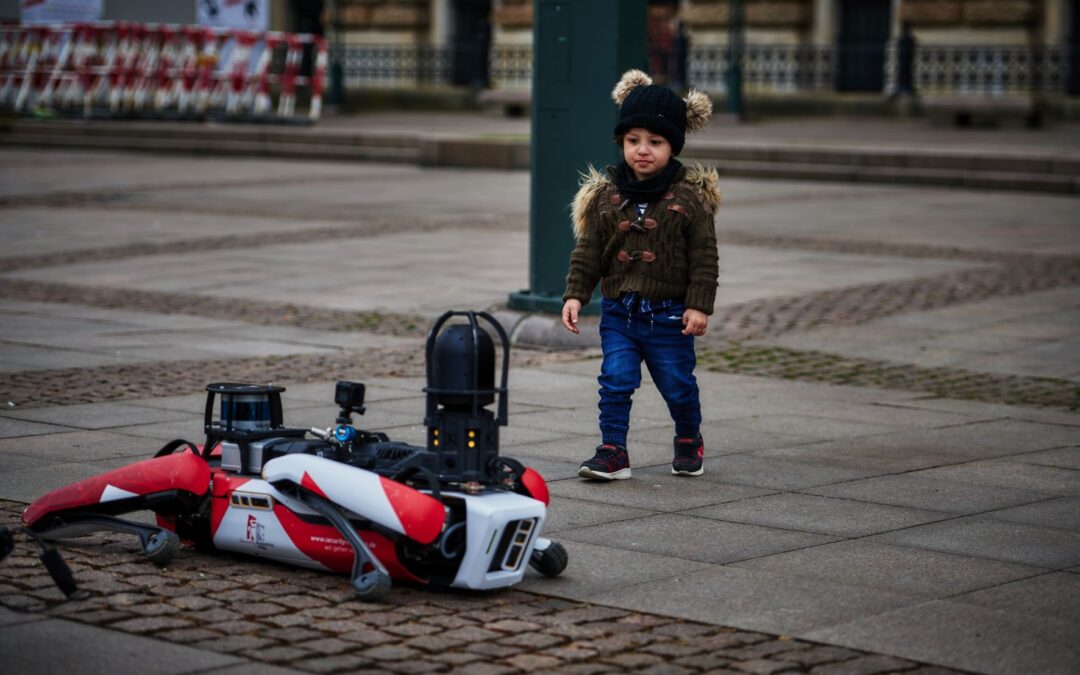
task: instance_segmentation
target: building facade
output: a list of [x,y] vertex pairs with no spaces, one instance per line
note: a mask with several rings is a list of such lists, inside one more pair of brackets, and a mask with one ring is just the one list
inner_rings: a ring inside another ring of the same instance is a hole
[[[775,96],[803,93],[890,95],[909,87],[921,95],[950,95],[1073,97],[1080,93],[1080,0],[741,0],[744,48],[739,56],[747,92]],[[405,86],[432,83],[495,89],[528,89],[531,69],[533,0],[327,0],[322,22],[343,54],[347,84],[354,86]],[[723,94],[730,53],[732,0],[649,0],[649,68],[658,79]]]

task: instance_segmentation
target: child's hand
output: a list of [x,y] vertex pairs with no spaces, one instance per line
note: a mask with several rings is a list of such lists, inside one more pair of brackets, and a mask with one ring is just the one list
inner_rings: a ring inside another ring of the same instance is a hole
[[576,299],[568,299],[564,304],[562,311],[562,323],[565,328],[572,333],[579,334],[579,330],[577,326],[578,319],[581,306],[581,302]]
[[685,335],[703,336],[707,333],[708,315],[698,310],[687,308],[682,317],[682,321],[685,327],[681,333]]

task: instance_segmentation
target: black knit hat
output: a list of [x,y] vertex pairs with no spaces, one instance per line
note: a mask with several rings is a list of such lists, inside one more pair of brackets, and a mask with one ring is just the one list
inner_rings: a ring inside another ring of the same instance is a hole
[[614,131],[615,136],[620,136],[630,129],[640,127],[662,136],[671,143],[673,155],[678,155],[684,147],[686,130],[695,131],[705,127],[711,114],[712,104],[708,96],[701,92],[691,91],[686,100],[682,99],[669,88],[653,84],[651,78],[640,70],[631,70],[624,74],[612,93],[613,98],[620,106],[619,119]]
[[638,86],[628,94],[620,107],[618,123],[615,128],[615,136],[621,135],[631,128],[640,127],[662,136],[670,142],[674,156],[681,152],[685,142],[686,120],[686,103],[667,87],[656,85]]

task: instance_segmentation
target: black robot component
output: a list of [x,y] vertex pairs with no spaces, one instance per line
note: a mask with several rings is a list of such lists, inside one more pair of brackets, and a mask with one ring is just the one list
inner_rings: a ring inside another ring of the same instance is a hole
[[[509,362],[509,339],[502,326],[486,312],[446,312],[436,323],[428,336],[426,348],[427,375],[425,424],[428,428],[427,449],[437,457],[437,465],[432,468],[442,480],[455,483],[489,485],[499,481],[498,427],[507,425],[507,389]],[[496,331],[501,343],[501,373],[499,387],[495,383],[496,346],[491,337],[478,323],[481,318]],[[469,322],[442,327],[454,316],[465,316]],[[486,408],[498,398],[497,414]]]
[[[283,420],[281,393],[285,390],[280,386],[230,383],[214,383],[206,386],[208,391],[204,415],[204,427],[206,441],[201,454],[210,459],[212,449],[220,445],[222,467],[248,474],[259,474],[264,463],[278,456],[299,452],[337,459],[340,448],[324,440],[305,438],[308,429],[285,427]],[[219,404],[219,417],[214,419],[215,401]]]

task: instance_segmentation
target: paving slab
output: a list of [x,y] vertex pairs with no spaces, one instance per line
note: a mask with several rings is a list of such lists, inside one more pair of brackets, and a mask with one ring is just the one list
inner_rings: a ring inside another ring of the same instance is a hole
[[[605,595],[609,600],[599,600],[603,604],[613,604],[610,600],[622,597],[625,590],[640,584],[649,584],[674,577],[684,577],[687,573],[712,568],[707,563],[600,545],[581,541],[561,540],[574,563],[574,572],[549,580],[533,573],[527,574],[520,588],[547,595],[576,599]],[[639,611],[657,611],[643,604],[634,607]],[[613,574],[613,570],[619,570],[618,574]]]
[[879,468],[860,468],[825,466],[815,462],[760,456],[756,453],[737,454],[705,459],[705,473],[699,481],[730,483],[773,490],[800,490],[875,476],[888,472]]
[[1080,534],[1062,530],[997,520],[984,516],[966,516],[951,520],[913,527],[905,530],[875,535],[869,539],[874,542],[925,549],[1047,568],[1062,569],[1080,564]]
[[132,463],[130,456],[89,462],[62,462],[48,463],[38,459],[34,465],[10,470],[0,471],[0,494],[5,499],[27,503],[32,502],[53,489]]
[[598,593],[587,597],[595,601],[626,608],[648,607],[668,615],[755,630],[768,626],[768,631],[788,635],[798,635],[854,619],[862,619],[919,602],[916,598],[901,594],[785,576],[727,566],[713,566],[703,570],[684,573],[665,579],[623,587],[616,593]]
[[600,364],[599,360],[591,359],[583,362],[574,362],[573,366],[577,369],[588,371],[581,373],[567,373],[551,369],[520,371],[511,370],[509,377],[509,386],[514,400],[554,408],[568,408],[591,404],[595,406],[598,388],[596,378]]
[[957,514],[975,514],[1016,505],[1038,502],[1051,498],[1049,493],[1005,487],[992,487],[963,483],[945,478],[933,478],[920,473],[883,476],[804,489],[808,493],[872,503],[885,504]]
[[904,400],[894,402],[895,406],[923,410],[929,410],[986,416],[987,418],[1008,419],[1045,424],[1054,424],[1062,426],[1080,427],[1080,416],[1072,412],[978,401],[949,399],[938,396],[910,395]]
[[[547,438],[561,438],[580,437],[576,440],[567,442],[565,448],[558,455],[561,459],[582,461],[591,455],[591,451],[600,441],[598,429],[597,414],[594,407],[587,409],[577,409],[562,411],[539,411],[516,415],[511,423],[516,427],[538,431]],[[657,410],[646,413],[632,411],[628,439],[628,447],[632,453],[637,445],[638,432],[657,429],[670,431],[672,424],[669,420],[658,417],[666,412]],[[670,448],[665,456],[670,462]],[[631,456],[632,463],[636,463],[635,456]]]
[[[517,459],[527,466],[537,471],[549,482],[563,480],[576,477],[580,462],[576,461],[565,461],[549,456],[543,449],[546,444],[528,444],[530,445],[517,447],[505,454]],[[556,441],[561,446],[566,441]]]
[[730,566],[772,573],[779,576],[816,579],[838,584],[878,589],[914,596],[941,598],[1045,574],[1045,568],[927,550],[887,545],[865,540],[852,540],[832,543],[796,551],[786,552],[730,564]]
[[627,550],[641,551],[683,559],[720,564],[753,558],[789,550],[799,549],[835,541],[835,538],[816,534],[719,521],[680,513],[648,516],[632,520],[567,530],[560,533],[561,538]]
[[122,310],[98,309],[88,316],[85,308],[71,305],[0,301],[0,318],[4,319],[12,334],[4,339],[4,370],[21,370],[105,366],[163,360],[222,358],[331,352],[343,349],[362,349],[400,345],[405,340],[392,336],[353,332],[338,332],[286,326],[254,326],[235,321],[210,321],[196,317],[182,317]]
[[5,607],[0,607],[0,627],[8,626],[42,620],[46,617],[36,614],[21,612],[17,612]]
[[[187,413],[200,413],[204,409],[206,396],[205,391],[189,394],[156,398],[129,399],[125,402],[129,405],[147,407],[153,409]],[[290,408],[293,400],[292,388],[290,387],[287,393],[283,395],[283,405]]]
[[949,427],[978,422],[985,422],[1000,418],[996,415],[972,412],[968,413],[920,409],[911,407],[894,401],[875,401],[869,396],[861,400],[850,400],[841,405],[829,406],[827,414],[828,419],[877,424],[903,429],[931,429]]
[[0,411],[0,438],[16,438],[59,433],[68,431],[72,431],[72,427],[31,421],[14,416],[22,413],[8,413],[13,409],[8,407],[8,411]]
[[[204,436],[204,419],[201,415],[197,417],[193,416],[179,420],[118,427],[109,430],[113,433],[140,439],[139,443],[144,451],[151,452],[170,440],[183,438],[200,444]],[[287,415],[285,420],[289,423],[297,421],[292,415]]]
[[1026,523],[1043,527],[1065,529],[1080,533],[1080,498],[1074,497],[1060,497],[1040,502],[996,510],[984,514],[992,518],[1014,522]]
[[895,425],[872,423],[848,419],[828,417],[827,413],[816,415],[779,414],[764,416],[756,416],[748,418],[736,418],[724,420],[725,425],[737,428],[742,428],[758,431],[806,436],[822,440],[841,438],[851,438],[890,433],[901,428]]
[[84,429],[98,430],[140,424],[147,424],[189,419],[190,415],[167,410],[157,410],[120,402],[105,402],[63,406],[55,406],[36,408],[24,408],[0,413],[4,417],[25,421],[68,426]]
[[551,500],[547,517],[544,524],[544,532],[553,535],[563,530],[571,530],[584,527],[637,519],[643,517],[655,515],[656,511],[646,509],[622,507],[593,501],[580,500],[554,495]]
[[7,471],[32,468],[40,466],[42,462],[41,458],[35,456],[9,452],[5,452],[2,456],[3,465]]
[[[881,468],[881,473],[927,469],[926,476],[936,472],[958,478],[969,471],[988,475],[1001,468],[994,462],[974,462],[989,458],[1004,461],[1026,452],[1070,443],[1078,433],[1076,428],[1053,425],[1039,425],[1026,422],[998,420],[931,429],[906,430],[860,437],[848,440],[801,446],[790,450],[774,449],[754,453],[796,458],[840,465],[860,466],[860,462],[870,462]],[[1031,474],[1049,476],[1056,471],[1053,467],[1021,469]],[[997,483],[1004,487],[1030,487],[1024,483],[1009,480]],[[1042,489],[1033,484],[1031,489]]]
[[1080,653],[1076,646],[1077,624],[1036,615],[1021,614],[942,600],[934,600],[833,626],[799,633],[800,637],[861,649],[866,649],[977,672],[1005,675],[1026,675],[1033,673],[1052,675],[1066,675],[1080,670]]
[[915,475],[994,487],[1019,488],[1060,495],[1080,495],[1080,480],[1077,480],[1076,470],[1000,459],[965,463],[920,471]]
[[552,494],[564,497],[647,510],[671,512],[771,493],[771,489],[713,481],[689,481],[670,475],[670,464],[653,469],[641,468],[632,469],[633,479],[608,483],[596,481],[562,480],[552,483],[549,487]]
[[1069,447],[1030,453],[1014,457],[1015,461],[1039,465],[1080,470],[1080,447]]
[[[759,431],[732,426],[723,421],[706,421],[702,423],[701,432],[705,442],[705,456],[710,458],[722,455],[736,454],[781,447],[788,447],[820,442],[817,438],[810,436]],[[636,441],[662,447],[665,454],[661,459],[669,459],[673,452],[671,445],[674,435],[671,428],[654,427],[633,431]]]
[[685,512],[689,515],[796,531],[843,537],[856,537],[900,529],[950,518],[948,514],[924,510],[880,505],[802,494],[785,493],[744,499],[738,501],[692,509]]
[[[144,456],[149,457],[160,445],[126,435],[121,431],[74,431],[0,440],[0,458],[6,458],[11,454],[29,455],[34,456],[39,462],[79,462],[121,457],[140,458]],[[198,430],[201,432],[201,421]]]
[[883,447],[875,442],[880,436],[855,438],[838,441],[827,441],[792,447],[780,447],[752,452],[755,457],[766,459],[787,459],[827,467],[865,471],[870,474],[898,473],[950,464],[956,461],[934,450],[920,447],[906,448],[904,452],[898,452],[893,448]]
[[233,656],[204,651],[120,632],[59,619],[46,619],[6,626],[0,633],[0,649],[5,655],[5,667],[16,673],[40,673],[77,671],[89,675],[134,672],[163,675],[203,672],[210,669],[243,664],[243,660]]
[[1033,616],[1043,616],[1072,623],[1080,627],[1080,576],[1061,572],[1047,572],[1039,575],[957,595],[950,599],[956,602],[972,604]]

